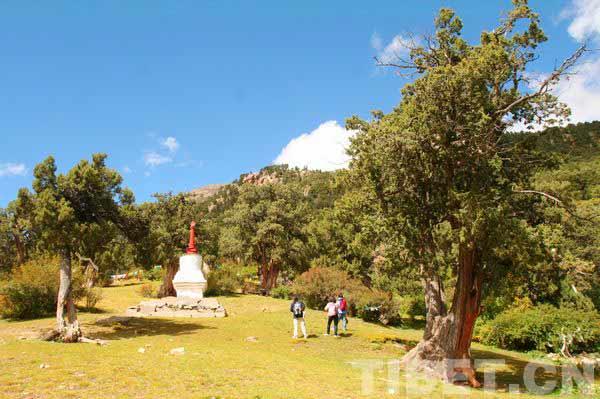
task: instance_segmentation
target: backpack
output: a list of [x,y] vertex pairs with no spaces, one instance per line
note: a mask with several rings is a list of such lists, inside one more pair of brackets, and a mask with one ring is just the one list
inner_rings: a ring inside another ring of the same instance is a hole
[[347,303],[345,299],[346,298],[340,298],[339,297],[338,302],[339,311],[346,311],[347,307]]
[[292,310],[294,316],[298,318],[301,317],[303,317],[304,305],[302,302],[298,301],[299,302],[294,303]]

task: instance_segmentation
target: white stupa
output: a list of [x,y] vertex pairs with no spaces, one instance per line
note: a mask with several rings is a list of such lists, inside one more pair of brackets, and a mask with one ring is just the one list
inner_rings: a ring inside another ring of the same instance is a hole
[[190,231],[189,244],[185,255],[179,257],[179,270],[173,278],[173,284],[177,294],[177,298],[182,298],[201,299],[207,286],[207,281],[202,271],[203,261],[196,248],[195,243],[195,221],[190,224]]
[[191,222],[189,244],[185,255],[181,256],[179,262],[179,270],[174,277],[173,282],[177,297],[169,296],[157,299],[141,301],[138,305],[128,307],[126,314],[131,317],[170,317],[193,318],[219,318],[227,316],[226,309],[218,302],[217,298],[204,298],[204,293],[207,287],[207,282],[203,270],[204,263],[195,246],[195,222]]

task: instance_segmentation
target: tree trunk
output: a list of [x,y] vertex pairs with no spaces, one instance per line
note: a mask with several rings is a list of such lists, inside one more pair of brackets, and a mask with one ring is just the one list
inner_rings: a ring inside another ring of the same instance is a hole
[[[58,338],[60,341],[68,343],[74,342],[78,342],[82,335],[80,327],[77,318],[77,314],[74,302],[72,296],[72,276],[71,253],[68,249],[61,250],[60,275],[60,282],[57,303],[57,310],[56,314]],[[65,310],[66,312],[66,320],[65,317]]]
[[459,248],[458,271],[458,277],[451,309],[447,311],[443,295],[443,289],[439,275],[433,271],[426,272],[424,278],[425,298],[427,310],[426,325],[422,341],[404,357],[405,364],[411,368],[425,372],[441,378],[446,381],[455,381],[460,374],[474,387],[479,387],[472,364],[470,350],[474,325],[480,311],[482,277],[479,267],[479,259],[474,245],[462,244]]
[[264,296],[266,294],[268,283],[268,264],[266,261],[262,261],[260,267],[260,274],[261,288],[261,292]]
[[277,285],[277,281],[279,274],[279,267],[276,263],[272,263],[269,271],[268,286],[267,288],[270,290],[276,286]]
[[167,269],[163,279],[163,282],[159,288],[158,297],[176,296],[176,291],[173,284],[173,279],[178,270],[178,264],[176,260],[174,260],[167,265]]
[[26,252],[25,247],[21,239],[20,233],[16,232],[15,234],[14,232],[14,238],[17,255],[17,260],[19,265],[23,264],[25,262],[26,256]]
[[267,262],[263,262],[260,269],[261,281],[261,290],[264,296],[265,295],[276,285],[280,270],[278,265],[272,261]]

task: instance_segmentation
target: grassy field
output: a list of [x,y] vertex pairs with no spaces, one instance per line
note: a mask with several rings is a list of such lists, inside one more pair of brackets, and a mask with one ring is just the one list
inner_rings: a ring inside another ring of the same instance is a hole
[[[485,391],[457,388],[422,379],[407,391],[404,387],[408,377],[400,371],[398,387],[391,367],[375,370],[371,394],[364,395],[361,363],[365,361],[388,362],[401,357],[404,352],[403,342],[417,340],[421,335],[419,330],[388,328],[351,319],[347,336],[338,339],[322,335],[325,323],[322,312],[308,311],[307,322],[310,336],[308,340],[292,340],[292,325],[287,301],[257,296],[220,297],[230,316],[223,319],[135,319],[114,323],[114,316],[122,315],[126,307],[140,302],[137,285],[106,288],[97,313],[79,313],[86,336],[108,340],[108,345],[48,343],[33,339],[37,331],[51,327],[53,319],[18,322],[0,321],[0,397],[15,398],[293,398],[467,397],[506,398],[514,396],[504,392],[510,384],[522,384],[522,370],[528,359],[520,354],[475,346],[475,356],[479,358],[505,359],[507,365],[497,368],[498,389]],[[184,355],[170,355],[170,349],[185,347]],[[532,397],[527,394],[518,394],[519,398]],[[422,393],[414,393],[417,388],[424,389]],[[552,373],[541,378],[553,378]]]

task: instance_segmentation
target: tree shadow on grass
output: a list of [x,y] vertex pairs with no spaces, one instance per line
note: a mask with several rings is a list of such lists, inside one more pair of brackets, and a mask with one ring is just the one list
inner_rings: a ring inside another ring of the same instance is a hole
[[[540,395],[555,392],[561,389],[563,380],[563,373],[567,376],[574,374],[578,376],[584,375],[581,368],[577,368],[573,365],[557,365],[541,360],[526,359],[506,353],[500,353],[484,349],[472,349],[472,356],[476,363],[476,377],[481,383],[486,384],[485,371],[494,371],[495,379],[493,390],[500,392],[510,392],[510,391]],[[413,340],[396,337],[382,337],[375,342],[399,344],[407,351],[413,348],[418,342]],[[535,382],[530,380],[526,387],[524,380],[526,370],[535,375]],[[596,370],[596,383],[600,383],[598,379],[600,370]],[[544,392],[541,387],[545,386],[550,387]],[[573,384],[578,385],[577,377]],[[534,384],[541,388],[536,390]]]
[[136,281],[131,281],[119,283],[113,283],[107,286],[103,287],[105,289],[116,288],[132,286],[145,284],[145,282],[144,281],[140,281],[134,280]]
[[113,316],[108,318],[98,320],[90,324],[92,328],[88,329],[90,338],[108,340],[113,340],[133,338],[143,336],[149,336],[164,335],[175,336],[191,334],[202,329],[213,329],[216,327],[207,326],[200,323],[196,318],[194,322],[187,321],[157,318],[140,318]]
[[105,314],[110,313],[108,310],[96,307],[92,307],[90,308],[83,306],[82,307],[78,306],[77,305],[77,309],[78,313],[82,313],[99,314]]
[[[548,394],[561,388],[563,380],[563,374],[568,378],[569,375],[582,375],[582,369],[572,365],[557,365],[539,360],[528,360],[509,355],[479,349],[471,351],[473,358],[484,364],[478,367],[477,377],[480,382],[484,382],[484,373],[481,369],[488,363],[490,367],[495,373],[495,390],[505,392],[509,392],[510,389],[520,392],[529,392],[531,394]],[[535,381],[530,381],[526,387],[524,380],[527,372],[535,375]],[[544,386],[549,387],[546,392],[542,391]],[[536,391],[534,384],[540,388]],[[577,385],[577,377],[573,383]],[[494,362],[500,362],[500,364],[494,364]]]

